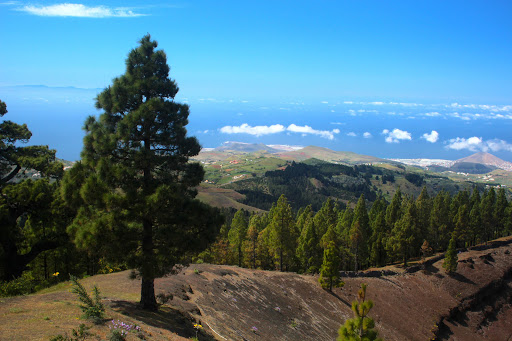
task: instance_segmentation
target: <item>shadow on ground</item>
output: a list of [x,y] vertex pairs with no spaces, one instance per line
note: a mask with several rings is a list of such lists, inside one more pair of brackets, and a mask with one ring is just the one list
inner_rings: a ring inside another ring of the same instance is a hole
[[[160,306],[158,311],[154,312],[141,309],[138,303],[126,301],[112,301],[111,308],[120,313],[143,322],[148,325],[158,328],[165,329],[178,335],[185,338],[191,338],[196,336],[196,330],[193,326],[195,322],[194,320],[186,316],[181,312],[168,306]],[[213,341],[215,339],[201,330],[197,335],[199,341]]]

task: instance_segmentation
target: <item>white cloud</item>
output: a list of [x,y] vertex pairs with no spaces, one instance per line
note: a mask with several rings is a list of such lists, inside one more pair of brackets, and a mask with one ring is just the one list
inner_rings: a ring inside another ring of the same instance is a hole
[[432,117],[436,117],[443,116],[438,112],[428,112],[422,115],[424,115],[425,116]]
[[245,123],[239,126],[224,126],[219,130],[223,133],[232,134],[236,134],[243,133],[252,135],[257,136],[261,136],[263,135],[279,133],[285,131],[285,127],[283,125],[277,124],[269,126],[250,126]]
[[291,132],[300,133],[304,136],[307,134],[319,135],[320,136],[327,139],[332,140],[334,139],[334,134],[339,134],[341,130],[337,129],[333,129],[332,131],[325,131],[313,129],[313,128],[307,125],[303,126],[298,126],[294,124],[292,124],[288,126],[287,130]]
[[365,132],[363,135],[364,138],[372,138],[372,134],[369,132]]
[[473,137],[466,139],[457,137],[457,138],[448,140],[450,141],[446,148],[458,150],[464,149],[468,149],[472,151],[477,151],[475,150],[480,149],[483,141],[481,137]]
[[330,124],[335,125],[344,125],[347,123],[339,122],[330,122]]
[[459,150],[466,149],[475,152],[480,151],[487,152],[491,151],[494,152],[502,150],[512,151],[512,145],[507,142],[503,140],[498,139],[494,139],[485,141],[480,137],[473,136],[467,139],[458,137],[447,141],[447,145],[446,148],[450,149]]
[[358,135],[354,132],[350,132],[345,135],[352,137],[356,137]]
[[394,131],[389,131],[388,129],[384,129],[381,134],[387,135],[385,138],[385,142],[390,143],[399,143],[401,139],[402,140],[412,140],[411,133],[396,128],[392,130]]
[[314,129],[308,125],[302,126],[291,124],[286,128],[282,124],[277,124],[269,126],[251,126],[246,123],[239,126],[225,126],[219,129],[222,133],[231,134],[238,134],[242,133],[257,136],[279,133],[286,131],[290,132],[299,133],[303,136],[307,136],[308,134],[317,135],[331,140],[334,139],[334,134],[340,134],[340,129],[334,129],[330,131],[318,130]]
[[439,135],[437,131],[433,130],[430,134],[426,133],[422,135],[422,138],[429,142],[434,143],[438,141],[439,137]]
[[99,6],[91,7],[81,4],[64,3],[47,6],[39,6],[29,5],[21,7],[19,10],[38,16],[61,17],[74,17],[97,18],[124,17],[123,18],[144,16],[146,14],[135,13],[131,10],[125,7],[119,7],[113,8],[105,6]]

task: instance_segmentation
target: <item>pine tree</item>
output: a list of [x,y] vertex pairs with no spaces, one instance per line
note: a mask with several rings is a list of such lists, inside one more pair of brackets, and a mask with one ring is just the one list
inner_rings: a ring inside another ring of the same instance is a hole
[[258,259],[257,263],[259,267],[265,270],[275,270],[274,261],[274,257],[271,246],[270,235],[270,225],[269,225],[258,234],[257,251]]
[[508,206],[508,202],[506,198],[505,189],[499,187],[497,196],[495,209],[494,213],[496,225],[495,226],[495,238],[499,238],[505,235],[505,223],[506,209]]
[[417,213],[418,217],[417,221],[419,222],[417,227],[420,235],[418,239],[427,239],[429,236],[430,219],[430,215],[432,210],[432,201],[427,191],[426,187],[423,187],[422,191],[416,201]]
[[[52,250],[65,243],[67,237],[64,230],[65,226],[54,226],[52,214],[52,203],[58,195],[56,184],[52,184],[50,180],[59,180],[63,173],[63,164],[56,161],[55,150],[51,150],[46,146],[22,146],[30,140],[32,134],[26,124],[18,124],[4,119],[0,125],[0,280],[11,280],[22,275],[28,264],[45,251]],[[27,170],[37,170],[43,178],[35,181],[30,179],[17,182],[12,181],[16,175],[21,174]],[[0,99],[0,118],[7,114],[7,105]]]
[[399,219],[401,215],[402,211],[401,209],[402,203],[402,195],[399,186],[393,197],[390,205],[387,207],[386,212],[386,222],[390,230],[391,229],[392,229],[394,225]]
[[387,203],[385,199],[379,193],[379,195],[375,201],[372,205],[370,211],[369,210],[369,215],[370,225],[374,221],[379,213],[384,212],[384,217],[385,215],[386,210],[387,206]]
[[473,188],[473,192],[470,199],[470,209],[469,226],[468,230],[470,245],[475,245],[482,236],[481,206],[480,208],[481,201],[480,194],[477,188]]
[[359,250],[363,247],[360,246],[363,245],[364,237],[363,232],[360,226],[359,222],[354,222],[350,230],[350,240],[351,250],[354,257],[354,271],[358,271],[359,267],[361,251]]
[[338,236],[340,236],[340,258],[342,261],[342,268],[347,270],[352,268],[353,260],[352,262],[353,255],[350,251],[351,245],[350,232],[354,216],[353,210],[347,204],[347,207],[344,211],[339,213],[339,217],[336,229]]
[[512,233],[512,203],[511,201],[505,211],[504,226],[506,235],[511,235]]
[[446,252],[445,257],[443,264],[443,268],[449,273],[451,273],[456,272],[458,259],[457,254],[455,237],[451,237],[448,248]]
[[418,244],[419,243],[417,227],[417,220],[415,202],[413,201],[409,201],[405,205],[405,212],[395,224],[388,240],[388,248],[392,250],[403,259],[403,266],[407,266],[407,261],[414,253],[419,251],[420,247]]
[[449,211],[451,198],[448,193],[444,191],[440,191],[436,196],[434,200],[433,207],[430,217],[430,239],[433,243],[431,245],[435,251],[445,250],[449,239],[450,227],[451,224],[449,220],[450,219],[450,215]]
[[229,241],[232,246],[236,251],[237,255],[238,265],[240,267],[242,266],[243,252],[243,243],[247,235],[247,223],[245,219],[245,215],[243,210],[238,210],[235,214],[231,224],[231,228],[228,234]]
[[481,204],[481,213],[483,232],[484,241],[488,241],[493,238],[493,234],[495,230],[496,222],[495,218],[496,202],[496,195],[493,187],[491,187],[490,190],[485,193],[482,199]]
[[261,222],[261,218],[258,214],[253,214],[250,219],[249,225],[245,242],[245,249],[244,247],[245,253],[246,263],[248,267],[255,269],[256,268],[257,254],[259,230]]
[[386,241],[385,240],[385,232],[386,228],[385,217],[385,211],[381,211],[377,216],[373,222],[373,233],[371,238],[372,242],[371,254],[370,259],[372,264],[380,267],[386,265],[387,254],[385,248]]
[[475,187],[473,187],[472,194],[470,198],[470,209],[472,209],[475,204],[479,204],[481,200],[480,194],[479,190]]
[[339,213],[340,217],[336,226],[336,230],[343,240],[349,240],[349,235],[350,229],[352,226],[353,221],[354,217],[354,210],[347,206],[347,208],[342,212]]
[[338,256],[339,252],[334,242],[330,241],[324,251],[323,262],[320,271],[319,283],[321,284],[322,288],[327,289],[331,292],[333,287],[340,287],[344,286],[344,282],[340,281],[339,262],[339,258]]
[[270,245],[273,251],[275,259],[278,261],[280,271],[284,271],[284,267],[285,263],[289,262],[292,255],[295,252],[293,236],[294,221],[291,208],[285,196],[281,195],[275,208],[269,228]]
[[335,204],[330,197],[324,203],[321,208],[317,213],[314,218],[314,222],[317,229],[319,235],[322,237],[330,226],[336,226],[337,220],[337,212],[335,209]]
[[374,304],[372,300],[366,300],[366,292],[367,284],[362,283],[361,288],[358,293],[358,301],[352,302],[352,310],[354,313],[354,318],[346,321],[344,325],[341,326],[338,332],[339,335],[336,341],[382,341],[382,339],[378,338],[378,333],[375,329],[375,324],[372,318],[368,317],[368,315]]
[[320,238],[319,238],[314,224],[314,220],[311,212],[310,215],[305,222],[305,223],[298,240],[297,257],[301,265],[302,271],[310,273],[317,273],[320,268],[322,260],[322,250],[320,246]]
[[[371,233],[368,214],[366,207],[366,204],[364,194],[361,194],[359,199],[354,210],[354,216],[352,225],[351,230],[351,239],[354,252],[356,259],[356,263],[363,265],[363,267],[367,264],[369,255],[368,244],[368,240]],[[358,264],[355,265],[357,272]]]
[[466,204],[462,204],[464,205],[460,206],[457,214],[454,219],[455,221],[455,226],[454,235],[457,241],[462,242],[465,247],[465,242],[469,240],[470,217],[470,213]]
[[96,97],[96,107],[104,110],[98,119],[89,116],[85,124],[84,148],[81,155],[86,177],[80,183],[80,193],[83,203],[73,224],[68,228],[76,244],[84,248],[94,247],[112,258],[119,259],[137,269],[142,280],[140,304],[143,308],[153,310],[157,307],[154,289],[154,279],[168,273],[176,263],[186,261],[192,252],[204,250],[208,244],[214,240],[222,221],[218,211],[194,199],[196,192],[193,188],[197,186],[203,178],[204,172],[200,164],[188,162],[190,157],[198,154],[201,148],[196,138],[187,136],[186,126],[188,122],[189,106],[173,101],[179,89],[175,81],[169,78],[169,68],[164,51],[156,51],[157,44],[148,34],[141,39],[138,47],[130,52],[126,61],[126,72]]
[[296,228],[300,235],[305,225],[307,220],[313,217],[312,207],[313,206],[309,205],[304,208],[301,207],[297,215],[296,224]]

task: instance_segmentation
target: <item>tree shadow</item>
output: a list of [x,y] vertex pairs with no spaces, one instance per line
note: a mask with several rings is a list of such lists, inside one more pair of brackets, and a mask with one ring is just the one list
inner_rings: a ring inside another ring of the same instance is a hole
[[454,279],[460,282],[466,283],[469,284],[475,285],[477,284],[463,275],[455,272],[454,273],[450,273],[449,276]]
[[[122,314],[136,319],[148,325],[158,328],[165,329],[178,335],[185,338],[191,338],[196,336],[196,330],[193,326],[195,320],[189,316],[187,316],[182,312],[167,306],[160,306],[158,311],[149,311],[141,309],[138,303],[118,300],[120,301],[113,301],[110,303],[111,308]],[[212,336],[208,335],[203,332],[198,333],[198,340],[211,341],[215,340]]]
[[351,307],[351,304],[350,304],[339,296],[339,295],[332,291],[327,290],[325,291],[329,293],[329,294],[333,296],[346,305],[350,307]]
[[428,275],[435,274],[439,272],[439,269],[434,266],[431,264],[425,264],[423,269],[424,273]]

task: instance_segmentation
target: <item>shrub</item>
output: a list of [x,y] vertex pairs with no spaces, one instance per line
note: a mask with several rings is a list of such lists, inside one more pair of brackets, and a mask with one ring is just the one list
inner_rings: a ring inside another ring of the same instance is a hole
[[79,341],[86,340],[88,336],[93,335],[87,331],[90,328],[85,326],[85,324],[80,324],[78,328],[78,330],[72,329],[72,335],[71,337],[67,335],[67,333],[64,335],[60,334],[56,336],[50,338],[50,341]]
[[79,282],[77,277],[70,275],[70,278],[73,284],[72,292],[77,294],[79,299],[81,302],[80,307],[84,314],[84,318],[99,319],[104,318],[104,313],[105,309],[101,301],[100,292],[97,286],[93,286],[93,298],[89,295],[83,285]]
[[30,272],[24,272],[21,277],[15,279],[11,281],[5,282],[0,282],[0,297],[13,296],[28,294],[33,292],[34,284],[34,278]]
[[338,332],[339,335],[336,341],[353,341],[357,340],[366,341],[382,341],[382,339],[378,337],[378,332],[374,329],[375,325],[374,320],[367,316],[373,306],[373,301],[369,300],[366,300],[366,290],[367,284],[361,282],[361,288],[358,293],[358,301],[352,302],[352,309],[354,313],[354,319],[348,319],[340,328]]

